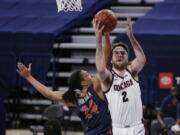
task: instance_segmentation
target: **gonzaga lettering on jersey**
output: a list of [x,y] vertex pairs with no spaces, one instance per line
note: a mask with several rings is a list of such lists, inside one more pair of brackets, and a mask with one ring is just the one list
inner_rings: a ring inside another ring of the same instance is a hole
[[133,85],[133,81],[131,80],[132,79],[128,80],[124,82],[123,82],[119,85],[114,85],[114,89],[115,91],[119,91],[124,89]]
[[113,71],[112,72],[113,77],[112,84],[110,88],[105,94],[107,98],[109,105],[109,109],[111,114],[112,122],[113,124],[122,125],[130,125],[137,122],[142,120],[142,108],[141,93],[139,85],[139,83],[135,80],[134,79],[131,74],[128,70],[126,70],[123,78],[118,75]]

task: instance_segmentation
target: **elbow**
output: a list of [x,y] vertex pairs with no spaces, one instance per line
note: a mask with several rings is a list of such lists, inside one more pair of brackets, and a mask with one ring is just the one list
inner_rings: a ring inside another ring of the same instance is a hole
[[44,94],[44,97],[49,98],[47,99],[53,100],[53,96],[54,97],[52,92],[49,91],[48,93]]
[[139,55],[139,62],[144,65],[146,63],[146,59],[147,60],[145,55],[141,55],[140,57]]
[[145,64],[147,60],[145,54],[142,59],[143,59],[143,63]]

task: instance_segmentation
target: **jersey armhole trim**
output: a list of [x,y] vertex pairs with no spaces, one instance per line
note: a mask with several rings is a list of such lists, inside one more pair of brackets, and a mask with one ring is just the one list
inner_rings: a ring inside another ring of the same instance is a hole
[[137,81],[135,82],[139,83],[139,81],[135,79],[131,72],[130,72],[128,68],[126,68],[127,72],[129,72],[134,81]]
[[109,89],[107,91],[103,92],[105,94],[109,92],[113,83],[114,79],[114,75],[111,71],[112,77],[112,81],[111,81]]
[[125,78],[119,75],[113,70],[112,69],[112,73],[116,74],[119,78],[123,79]]

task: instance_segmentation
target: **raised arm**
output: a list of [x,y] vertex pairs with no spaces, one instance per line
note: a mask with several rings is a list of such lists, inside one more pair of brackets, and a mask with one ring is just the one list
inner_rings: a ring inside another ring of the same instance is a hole
[[146,58],[144,53],[143,50],[138,42],[135,37],[133,33],[131,21],[131,17],[127,17],[126,27],[127,31],[126,32],[129,39],[132,45],[135,55],[136,58],[134,59],[129,67],[129,68],[131,71],[132,72],[136,74],[137,73],[141,71],[146,61]]
[[28,81],[33,87],[45,97],[51,99],[51,100],[60,101],[62,102],[63,101],[62,98],[63,92],[57,91],[53,91],[48,89],[48,87],[47,87],[34,78],[31,74],[31,63],[28,68],[22,63],[18,63],[17,66],[18,67],[17,71],[21,77],[22,77]]
[[96,38],[96,66],[99,78],[100,78],[100,80],[104,87],[101,89],[104,91],[106,91],[109,86],[110,82],[111,74],[110,72],[106,67],[105,57],[102,45],[102,31],[104,27],[105,26],[100,27],[100,23],[95,20],[93,20],[93,27],[95,32]]
[[111,61],[112,53],[111,48],[110,35],[109,33],[104,33],[105,38],[104,51],[105,58],[106,68],[109,69],[110,69],[111,65]]

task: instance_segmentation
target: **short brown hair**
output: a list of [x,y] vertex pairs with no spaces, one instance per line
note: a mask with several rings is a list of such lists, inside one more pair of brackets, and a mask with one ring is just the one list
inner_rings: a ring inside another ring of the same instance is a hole
[[114,43],[112,47],[112,51],[117,47],[123,47],[127,52],[129,55],[129,50],[128,45],[122,42],[117,42],[119,43]]

